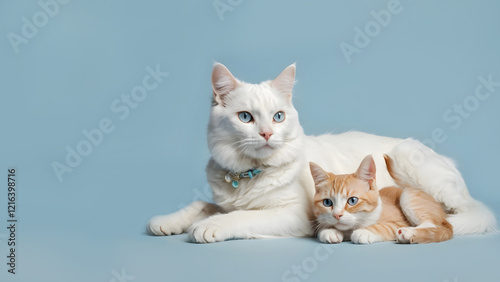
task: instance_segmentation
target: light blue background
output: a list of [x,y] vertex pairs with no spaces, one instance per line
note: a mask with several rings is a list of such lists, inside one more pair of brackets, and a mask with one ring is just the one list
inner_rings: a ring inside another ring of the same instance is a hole
[[[319,243],[312,239],[288,239],[235,241],[206,245],[189,244],[185,235],[170,237],[152,237],[144,234],[145,223],[153,215],[172,212],[196,199],[203,199],[206,186],[204,167],[210,155],[206,146],[206,128],[211,96],[210,71],[214,61],[221,61],[240,79],[251,83],[271,79],[290,63],[297,62],[297,81],[294,100],[306,134],[360,130],[381,135],[427,139],[436,128],[441,128],[448,138],[435,149],[456,160],[473,196],[486,203],[498,213],[500,191],[498,180],[500,152],[500,87],[478,105],[456,130],[442,118],[444,113],[473,94],[480,75],[500,82],[500,2],[493,1],[401,1],[402,10],[348,64],[340,49],[340,42],[354,44],[355,27],[364,28],[373,18],[369,12],[385,9],[389,1],[244,1],[219,17],[211,1],[72,1],[60,7],[60,11],[15,53],[7,35],[12,32],[20,35],[24,16],[30,20],[41,9],[36,1],[0,1],[0,43],[1,121],[0,162],[2,187],[6,186],[7,167],[18,168],[18,274],[14,277],[6,272],[6,228],[0,228],[0,281],[114,281],[113,270],[135,276],[134,281],[281,281],[283,272],[312,258]],[[462,237],[440,244],[404,246],[387,243],[359,247],[348,243],[329,247],[333,252],[310,273],[309,281],[327,280],[442,281],[494,281],[497,275],[499,235]],[[66,145],[74,148],[84,137],[80,131],[95,129],[102,118],[112,119],[115,129],[59,183],[50,164],[55,161],[64,163]],[[171,74],[122,120],[110,108],[111,102],[142,83],[146,66],[156,67]],[[7,219],[6,191],[4,187],[0,199],[1,218]]]

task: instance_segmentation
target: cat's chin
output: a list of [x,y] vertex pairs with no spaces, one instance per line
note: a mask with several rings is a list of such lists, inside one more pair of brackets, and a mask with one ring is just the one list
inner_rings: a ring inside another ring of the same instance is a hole
[[272,156],[276,150],[277,149],[268,144],[265,144],[265,145],[255,148],[251,157],[257,159],[266,159]]
[[352,229],[351,225],[340,223],[335,224],[334,226],[337,230],[346,231]]
[[274,150],[274,147],[270,146],[272,145],[266,144],[256,149],[257,150],[265,150],[267,149]]

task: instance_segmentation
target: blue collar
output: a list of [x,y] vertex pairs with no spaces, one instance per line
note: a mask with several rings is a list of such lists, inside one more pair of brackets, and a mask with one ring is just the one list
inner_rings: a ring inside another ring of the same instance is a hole
[[252,179],[261,172],[261,170],[255,169],[251,169],[245,172],[229,172],[229,173],[225,175],[225,181],[232,184],[232,187],[236,189],[239,185],[239,180],[242,178],[248,178]]

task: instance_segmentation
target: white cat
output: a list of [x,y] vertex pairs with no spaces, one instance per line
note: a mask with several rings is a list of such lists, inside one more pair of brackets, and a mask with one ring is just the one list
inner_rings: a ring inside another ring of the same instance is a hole
[[[189,232],[191,241],[203,243],[222,241],[233,238],[302,237],[314,235],[311,225],[313,196],[316,189],[308,166],[311,161],[336,174],[347,174],[355,170],[365,155],[373,155],[377,167],[385,168],[383,155],[388,154],[394,161],[395,173],[404,184],[422,189],[443,205],[456,234],[467,234],[491,232],[495,230],[496,220],[488,208],[471,197],[463,180],[452,160],[439,155],[416,140],[383,137],[357,132],[350,132],[336,135],[310,136],[304,135],[297,112],[292,103],[292,90],[295,79],[295,64],[288,67],[275,79],[257,84],[250,84],[237,80],[223,64],[215,63],[212,74],[213,98],[208,129],[208,144],[212,156],[206,168],[207,179],[212,189],[215,204],[198,201],[177,212],[167,215],[153,217],[148,224],[148,231],[155,235],[169,235]],[[383,187],[395,185],[386,169],[378,169],[376,176],[377,187]]]

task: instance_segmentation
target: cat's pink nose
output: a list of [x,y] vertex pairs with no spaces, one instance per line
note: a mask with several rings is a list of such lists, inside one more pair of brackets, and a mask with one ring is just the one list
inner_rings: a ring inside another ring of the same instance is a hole
[[337,220],[338,222],[340,219],[341,216],[342,218],[342,214],[334,214],[334,216]]
[[269,131],[265,131],[260,133],[259,132],[260,136],[262,136],[267,142],[271,136],[274,133]]

